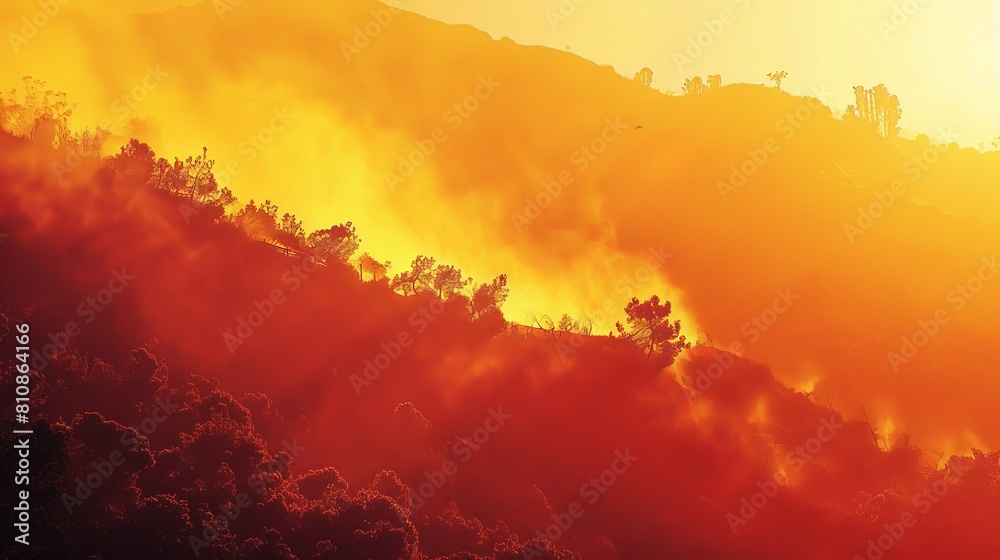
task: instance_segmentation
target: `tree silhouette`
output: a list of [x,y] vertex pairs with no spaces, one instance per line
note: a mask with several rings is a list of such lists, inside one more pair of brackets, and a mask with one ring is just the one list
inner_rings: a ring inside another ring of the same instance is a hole
[[361,280],[364,280],[364,275],[366,271],[370,273],[372,280],[378,280],[385,277],[390,263],[386,262],[384,263],[379,261],[373,257],[367,252],[360,255],[357,259],[357,264]]
[[593,325],[593,319],[589,317],[585,317],[581,319],[575,319],[565,312],[561,317],[556,326],[559,331],[564,332],[587,335],[591,334]]
[[686,79],[683,85],[683,90],[686,95],[694,95],[703,93],[707,88],[703,80],[700,76],[695,76],[695,77]]
[[[207,157],[207,148],[203,148],[202,154],[196,157],[189,156],[184,161],[175,157],[173,163],[163,158],[154,160],[148,184],[157,189],[161,189],[186,199],[195,205],[212,206],[222,209],[235,203],[236,199],[228,188],[220,188],[212,171],[215,162]],[[133,139],[118,155],[125,159],[144,156],[144,152],[149,148]]]
[[68,104],[66,94],[45,88],[46,82],[25,75],[22,79],[24,86],[23,94],[19,95],[16,89],[9,90],[4,98],[0,98],[0,128],[16,136],[33,139],[41,143],[56,146],[71,137],[69,121],[72,114],[72,107]]
[[718,74],[708,76],[704,79],[699,76],[686,79],[682,88],[685,95],[694,95],[701,94],[709,90],[721,87],[722,83],[722,77]]
[[479,319],[493,312],[499,312],[499,308],[506,300],[509,291],[506,286],[507,282],[507,275],[500,275],[488,284],[484,283],[474,290],[470,302],[470,310],[473,320]]
[[292,239],[299,240],[305,240],[305,231],[301,221],[296,219],[294,215],[287,213],[285,213],[278,225],[278,231]]
[[782,70],[783,71],[777,71],[767,74],[767,77],[774,83],[776,88],[780,90],[782,81],[788,76],[787,72]]
[[434,293],[435,289],[433,285],[435,259],[432,257],[418,256],[413,260],[410,271],[405,271],[395,276],[389,285],[395,290],[400,291],[406,295],[414,295],[418,293],[427,292]]
[[185,170],[187,173],[187,182],[186,187],[189,192],[188,198],[193,201],[204,193],[215,192],[218,188],[212,169],[215,160],[209,160],[207,154],[207,147],[203,147],[202,155],[193,158],[189,156],[185,161]]
[[900,129],[898,125],[901,118],[902,112],[898,97],[889,93],[884,84],[880,84],[871,89],[867,89],[860,85],[854,88],[856,104],[847,107],[846,114],[847,120],[856,119],[874,126],[878,133],[887,138],[898,135]]
[[556,327],[561,331],[570,332],[575,332],[578,325],[578,322],[572,318],[568,313],[564,313],[561,317]]
[[642,303],[636,298],[632,298],[625,308],[628,330],[619,322],[615,325],[620,336],[632,340],[646,351],[647,360],[651,359],[655,352],[664,366],[672,364],[675,358],[681,350],[690,346],[684,336],[680,335],[680,321],[669,322],[669,317],[672,307],[670,302],[661,303],[659,297],[655,295]]
[[266,241],[275,240],[277,229],[277,207],[269,200],[258,206],[253,199],[233,217],[233,222],[251,238]]
[[451,265],[438,265],[434,270],[432,284],[439,298],[446,299],[453,294],[457,293],[468,284],[472,282],[471,278],[467,279],[463,279],[461,270]]
[[155,161],[155,155],[149,146],[133,138],[125,145],[121,147],[119,153],[106,159],[105,164],[121,179],[130,184],[148,184],[152,178]]
[[544,332],[546,337],[550,336],[555,337],[557,333],[557,325],[548,314],[544,314],[539,317],[532,312],[529,326],[534,329],[538,329]]
[[306,245],[316,257],[324,259],[332,258],[344,263],[348,262],[351,257],[358,249],[361,242],[351,221],[327,228],[315,231],[308,236],[305,241]]
[[[277,216],[278,208],[269,199],[259,206],[252,200],[233,217],[233,222],[251,238],[280,245],[285,248],[300,250],[308,246],[304,234],[301,221],[297,220],[293,214],[285,213],[280,220]],[[314,231],[314,235],[320,233]]]
[[635,74],[634,80],[645,86],[651,86],[653,75],[652,69],[645,67]]

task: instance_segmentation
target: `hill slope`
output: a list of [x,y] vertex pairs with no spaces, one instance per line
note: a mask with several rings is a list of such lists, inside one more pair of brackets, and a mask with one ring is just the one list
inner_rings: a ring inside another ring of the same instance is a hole
[[[675,365],[675,377],[650,367],[643,352],[625,339],[599,337],[522,338],[471,320],[460,301],[394,294],[384,282],[362,282],[342,263],[321,268],[248,238],[227,222],[216,223],[210,212],[181,212],[191,201],[145,186],[146,178],[87,157],[59,182],[50,169],[71,151],[0,135],[0,231],[12,232],[0,245],[0,258],[15,271],[0,278],[4,347],[15,323],[26,321],[33,335],[35,450],[33,553],[42,557],[299,558],[571,559],[569,549],[588,559],[668,557],[846,557],[863,552],[903,515],[920,515],[920,525],[892,546],[910,559],[988,553],[999,546],[988,526],[999,508],[996,453],[951,458],[941,471],[925,464],[936,459],[902,442],[885,451],[872,442],[869,425],[847,419],[776,382],[765,367],[711,347],[695,347]],[[932,503],[919,496],[942,489],[949,495]],[[4,386],[13,384],[11,361],[4,359]],[[227,334],[236,331],[243,342],[233,347]]]

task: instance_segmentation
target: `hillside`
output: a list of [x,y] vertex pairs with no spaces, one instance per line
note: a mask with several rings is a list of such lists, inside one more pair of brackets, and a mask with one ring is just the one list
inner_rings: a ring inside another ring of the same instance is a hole
[[[625,339],[576,335],[523,337],[470,318],[461,299],[398,295],[383,280],[363,282],[345,265],[329,259],[323,267],[256,241],[206,207],[188,215],[189,199],[150,187],[138,159],[84,160],[59,182],[50,169],[76,148],[65,143],[60,149],[0,134],[0,230],[15,232],[0,243],[0,258],[12,266],[0,281],[6,348],[15,322],[31,324],[36,436],[34,534],[44,536],[34,548],[10,557],[203,558],[459,559],[574,558],[690,557],[845,557],[863,550],[905,511],[920,512],[920,529],[894,546],[909,559],[981,553],[997,545],[986,525],[999,508],[995,453],[950,458],[941,470],[934,469],[935,458],[902,441],[873,443],[869,424],[851,421],[776,382],[766,367],[709,346],[692,348],[673,367],[679,379],[650,366],[642,350]],[[934,507],[919,495],[943,487],[949,498]],[[11,361],[4,360],[5,387],[13,382]],[[967,520],[957,535],[951,520],[960,513]],[[251,332],[239,332],[241,319],[253,325]]]

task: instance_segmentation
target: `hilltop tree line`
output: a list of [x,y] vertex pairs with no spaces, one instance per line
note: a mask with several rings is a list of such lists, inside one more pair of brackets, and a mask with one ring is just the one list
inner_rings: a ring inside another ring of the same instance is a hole
[[163,158],[157,158],[148,145],[132,139],[119,153],[106,159],[105,165],[114,172],[151,188],[164,191],[183,200],[180,209],[186,220],[208,208],[208,215],[215,220],[232,223],[250,238],[270,244],[288,253],[306,255],[323,264],[339,263],[353,267],[363,281],[386,281],[393,290],[404,295],[428,294],[446,300],[457,297],[465,299],[472,320],[489,319],[498,324],[504,320],[499,310],[508,295],[506,275],[501,275],[488,283],[477,284],[453,265],[438,264],[434,258],[420,255],[413,260],[410,268],[390,278],[387,273],[392,263],[377,260],[367,252],[355,257],[362,243],[353,222],[336,224],[307,234],[302,222],[290,213],[280,214],[277,206],[269,200],[259,203],[252,200],[231,215],[226,215],[225,209],[237,202],[229,189],[218,186],[212,170],[214,160],[209,159],[205,147],[200,155],[170,162]]
[[[886,138],[897,136],[900,130],[899,123],[902,116],[902,111],[898,97],[890,93],[884,83],[871,88],[860,86],[854,87],[855,103],[848,106],[845,112],[845,120],[862,122],[871,126]],[[682,85],[683,95],[698,95],[722,86],[722,75],[716,74],[705,77],[696,76],[685,79]],[[636,73],[633,80],[644,86],[652,87],[653,71],[647,66]],[[781,70],[768,73],[767,78],[777,89],[781,89],[782,83],[788,76],[788,71]],[[1000,145],[995,142],[994,147]]]
[[[0,127],[17,136],[31,138],[43,144],[101,161],[101,171],[131,185],[141,185],[179,199],[178,208],[185,222],[228,223],[242,230],[248,237],[271,245],[289,254],[304,255],[326,265],[338,263],[352,267],[362,281],[386,282],[393,291],[406,296],[429,295],[447,301],[457,298],[463,300],[472,320],[486,322],[502,330],[506,322],[500,309],[508,297],[507,276],[502,274],[487,283],[477,283],[454,265],[439,263],[433,257],[418,255],[407,269],[389,277],[391,262],[377,259],[367,252],[356,255],[361,247],[361,240],[353,223],[349,221],[307,233],[302,222],[294,214],[282,213],[270,199],[258,204],[254,199],[231,213],[239,203],[230,189],[219,185],[213,170],[215,163],[204,146],[200,154],[183,159],[158,157],[148,145],[132,137],[115,155],[100,158],[100,148],[111,134],[104,130],[76,135],[70,129],[72,110],[63,94],[44,89],[45,82],[24,77],[25,89],[23,96],[12,90],[0,102]],[[616,325],[617,337],[633,342],[646,352],[648,361],[657,365],[669,365],[688,344],[680,333],[680,323],[667,321],[671,304],[654,296],[642,303],[635,298],[626,305],[627,323]],[[552,330],[590,335],[593,324],[564,315]],[[721,75],[713,75],[704,80],[698,77],[686,81],[685,91],[693,95],[722,85]]]
[[[212,172],[214,160],[209,159],[205,147],[200,155],[170,162],[163,158],[157,158],[148,145],[132,139],[119,153],[106,159],[105,165],[117,174],[180,198],[191,206],[181,205],[181,214],[207,208],[212,219],[234,224],[250,238],[271,244],[285,251],[307,255],[323,263],[337,262],[354,267],[362,280],[385,281],[391,289],[405,296],[429,295],[447,301],[457,298],[463,300],[472,321],[493,324],[500,331],[506,323],[500,310],[508,296],[507,275],[500,275],[490,282],[477,284],[454,265],[438,263],[434,257],[418,255],[407,269],[391,277],[386,274],[392,263],[379,261],[366,252],[354,258],[362,243],[352,222],[341,223],[307,234],[300,220],[288,212],[279,216],[278,207],[269,200],[259,204],[252,200],[229,217],[225,213],[226,207],[235,204],[236,199],[228,189],[219,186]],[[654,296],[642,302],[634,297],[625,308],[626,324],[616,323],[617,337],[633,342],[645,352],[647,360],[657,367],[670,365],[681,351],[690,345],[680,333],[680,321],[669,322],[671,304]],[[565,314],[558,324],[558,330],[589,334],[592,327]]]

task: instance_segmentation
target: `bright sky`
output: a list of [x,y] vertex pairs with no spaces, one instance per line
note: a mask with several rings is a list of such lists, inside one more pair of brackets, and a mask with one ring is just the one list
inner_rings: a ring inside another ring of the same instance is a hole
[[[842,109],[853,102],[852,86],[885,83],[891,92],[899,96],[904,113],[901,125],[905,131],[925,132],[934,137],[951,126],[961,145],[977,146],[1000,135],[1000,0],[802,0],[790,3],[771,0],[703,0],[696,2],[665,0],[507,0],[500,4],[492,0],[399,0],[400,7],[446,22],[470,24],[498,38],[506,36],[520,43],[570,50],[599,64],[609,64],[629,78],[646,65],[654,71],[653,86],[663,91],[680,91],[684,77],[721,73],[725,82],[763,83],[769,71],[784,70],[789,74],[782,87],[794,93],[811,94],[814,88],[825,88],[835,109]],[[722,23],[724,10],[730,13]]]
[[[1000,134],[1000,0],[801,0],[794,2],[763,0],[505,0],[502,5],[490,0],[383,0],[442,22],[469,24],[497,38],[507,36],[519,43],[565,49],[601,64],[609,64],[629,78],[646,65],[654,71],[653,86],[662,91],[679,91],[685,77],[721,73],[725,82],[763,83],[769,71],[784,70],[789,74],[782,87],[794,93],[814,94],[814,88],[825,88],[835,109],[842,109],[853,102],[852,86],[884,84],[902,100],[904,134],[924,132],[934,137],[950,127],[962,145],[988,144]],[[104,0],[102,5],[112,13],[163,10],[173,6],[196,4],[199,0],[152,0],[139,9],[126,0]],[[36,10],[33,0],[6,0],[0,12],[25,13],[14,8],[18,3]],[[71,12],[77,7],[70,3],[64,9]]]

